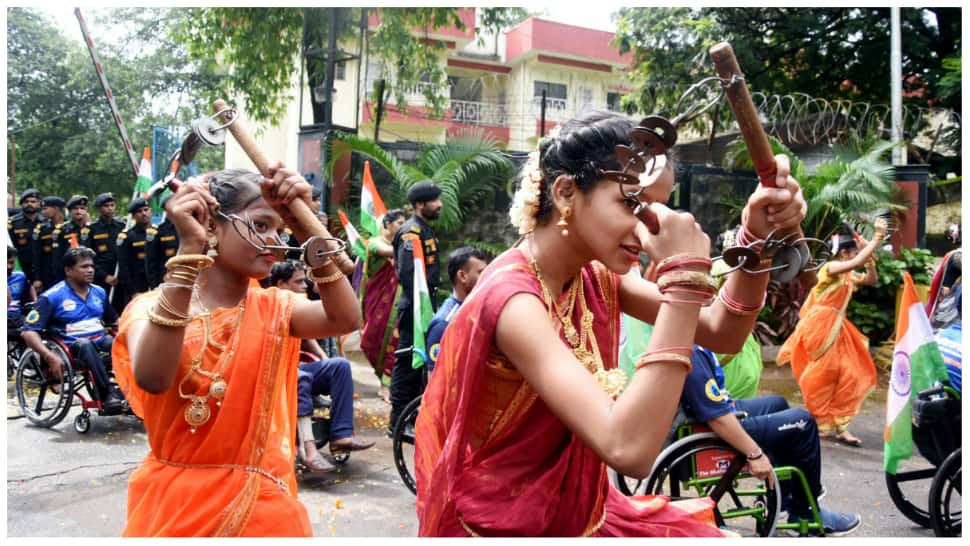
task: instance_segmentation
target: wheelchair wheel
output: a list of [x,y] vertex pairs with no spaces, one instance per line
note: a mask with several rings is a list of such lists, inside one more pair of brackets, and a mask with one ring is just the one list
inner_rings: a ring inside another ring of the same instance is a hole
[[409,403],[402,412],[394,428],[392,442],[392,446],[395,465],[402,480],[411,493],[416,494],[416,484],[413,471],[414,459],[414,429],[422,397],[419,396]]
[[57,379],[39,354],[33,350],[27,349],[19,361],[16,377],[16,390],[20,409],[30,422],[37,426],[49,428],[59,423],[69,411],[73,400],[73,387],[72,383],[73,371],[69,358],[60,345],[45,339],[44,344],[61,358],[63,365],[62,380]]
[[75,417],[74,422],[74,427],[75,431],[82,434],[87,433],[90,429],[90,415],[85,411]]
[[930,527],[930,521],[929,510],[917,505],[910,499],[910,495],[922,494],[923,488],[903,488],[902,484],[919,480],[932,479],[936,473],[937,468],[929,468],[914,471],[898,472],[894,475],[889,473],[885,473],[887,489],[893,502],[903,515],[913,522],[923,527]]
[[957,449],[946,458],[937,471],[932,483],[929,494],[929,514],[931,526],[936,536],[951,537],[961,536],[962,530],[962,470],[961,449]]
[[719,438],[713,433],[707,432],[688,436],[670,445],[659,455],[650,475],[646,481],[645,494],[667,495],[673,500],[708,497],[716,502],[715,517],[718,524],[742,535],[764,537],[773,535],[776,521],[780,508],[779,487],[777,477],[773,475],[770,480],[763,481],[743,472],[744,455]]

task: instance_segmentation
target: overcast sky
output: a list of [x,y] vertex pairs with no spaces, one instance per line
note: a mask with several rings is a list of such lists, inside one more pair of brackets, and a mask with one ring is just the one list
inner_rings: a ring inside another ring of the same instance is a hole
[[[583,2],[561,2],[557,4],[533,3],[527,6],[531,11],[541,13],[542,18],[563,23],[613,32],[616,28],[610,19],[611,14],[619,9],[621,3],[597,1],[595,10]],[[68,37],[81,41],[81,34],[74,12],[74,5],[58,3],[51,6],[38,8],[48,13],[55,19]],[[81,6],[82,12],[90,21],[90,11],[97,9],[106,9],[99,7],[87,7]],[[93,35],[94,30],[89,27]]]

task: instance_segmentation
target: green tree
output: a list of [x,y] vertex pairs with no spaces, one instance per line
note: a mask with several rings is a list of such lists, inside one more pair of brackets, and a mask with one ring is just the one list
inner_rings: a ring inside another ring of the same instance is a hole
[[[632,52],[635,67],[630,76],[639,86],[638,92],[627,98],[628,106],[647,112],[669,112],[689,84],[714,73],[707,51],[715,43],[726,40],[732,44],[749,87],[770,94],[804,93],[823,98],[839,98],[888,104],[890,100],[887,76],[890,72],[890,8],[661,8],[622,8],[615,16],[617,27],[616,43],[622,52]],[[944,94],[936,92],[948,72],[943,60],[960,52],[961,8],[910,8],[901,10],[903,71],[914,94],[906,99],[908,103],[943,106],[960,110],[959,93]]]
[[[434,224],[439,233],[447,235],[459,230],[469,212],[491,205],[497,191],[503,191],[514,170],[513,164],[502,152],[499,141],[477,128],[458,133],[442,145],[428,145],[414,165],[404,163],[369,139],[338,133],[333,138],[343,144],[333,146],[327,166],[327,180],[333,180],[332,172],[335,163],[347,153],[357,153],[372,161],[372,168],[379,166],[389,173],[394,181],[393,187],[381,189],[382,197],[389,208],[405,206],[408,188],[423,180],[431,180],[441,187],[442,213]],[[359,197],[359,183],[350,194]]]
[[[359,32],[360,8],[193,8],[173,34],[173,38],[185,44],[195,59],[208,63],[213,70],[222,65],[227,77],[209,94],[244,98],[246,113],[258,122],[275,122],[293,99],[287,92],[302,66],[299,52],[309,51],[305,63],[309,91],[324,82],[330,17],[339,17],[338,44],[353,39]],[[447,86],[447,74],[439,59],[439,53],[446,50],[444,42],[424,39],[413,34],[416,29],[430,33],[437,29],[450,26],[465,30],[457,8],[423,7],[377,8],[380,23],[369,38],[369,56],[383,60],[382,69],[398,108],[407,107],[407,93],[417,89],[423,93],[427,107],[437,114],[444,112],[447,102],[440,90]],[[481,28],[496,30],[515,24],[529,14],[523,8],[478,8],[481,12]],[[322,122],[322,110],[314,108],[314,123]]]
[[[105,191],[115,192],[125,206],[136,178],[121,141],[87,49],[81,42],[69,39],[40,11],[13,7],[7,11],[8,132],[16,137],[18,189],[37,187],[42,193],[66,196],[79,192],[92,196]],[[210,86],[215,74],[191,63],[184,49],[166,39],[165,29],[185,14],[178,10],[128,9],[83,11],[136,154],[152,143],[152,127],[159,126],[184,131],[191,120],[210,111],[198,89]],[[214,150],[202,151],[195,162],[202,171],[222,165],[221,155]]]

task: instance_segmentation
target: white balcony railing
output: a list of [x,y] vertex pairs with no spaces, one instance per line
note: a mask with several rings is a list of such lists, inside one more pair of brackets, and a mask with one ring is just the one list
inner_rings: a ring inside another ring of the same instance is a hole
[[505,104],[457,100],[450,100],[450,107],[453,121],[459,123],[474,125],[482,125],[504,127],[508,125],[508,112]]
[[[571,105],[567,99],[550,98],[546,97],[545,115],[547,120],[566,121],[575,116],[577,110]],[[542,110],[542,96],[534,96],[531,103],[530,114],[537,119],[540,117]]]

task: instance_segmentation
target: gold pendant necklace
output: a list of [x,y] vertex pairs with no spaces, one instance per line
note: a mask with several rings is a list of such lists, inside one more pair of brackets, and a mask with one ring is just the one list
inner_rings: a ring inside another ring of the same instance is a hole
[[[197,301],[202,311],[198,316],[202,319],[204,335],[204,339],[201,348],[192,361],[190,369],[179,383],[178,391],[181,398],[190,400],[184,412],[184,419],[190,426],[190,432],[195,433],[197,428],[205,424],[211,417],[212,411],[208,404],[210,398],[215,399],[217,407],[221,406],[221,402],[225,395],[228,387],[223,375],[229,362],[232,358],[234,349],[226,353],[226,346],[218,343],[213,339],[210,320],[211,312],[205,308],[196,292]],[[183,393],[183,385],[196,373],[211,380],[207,394],[201,395],[191,395]],[[202,364],[206,350],[210,345],[220,353],[219,357],[222,361],[218,371],[212,372],[203,369]],[[235,327],[229,338],[235,343],[234,335],[238,336],[245,309],[245,298],[240,304]]]
[[[609,396],[616,398],[624,389],[627,383],[627,375],[617,368],[606,370],[593,331],[594,316],[586,305],[581,270],[572,281],[564,303],[560,306],[545,283],[532,250],[532,234],[529,233],[529,248],[531,256],[531,263],[543,292],[543,297],[551,318],[560,322],[565,336],[575,357],[589,371],[600,386]],[[577,300],[580,306],[580,330],[578,334],[572,322],[572,318]]]

